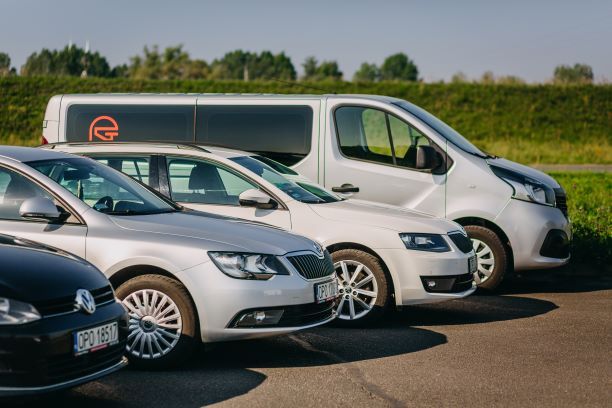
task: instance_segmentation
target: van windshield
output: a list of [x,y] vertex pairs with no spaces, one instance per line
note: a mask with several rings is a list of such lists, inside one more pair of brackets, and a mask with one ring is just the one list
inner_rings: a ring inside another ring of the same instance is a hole
[[467,139],[447,124],[427,111],[413,104],[406,101],[391,102],[392,103],[418,118],[453,144],[466,152],[483,158],[487,158],[490,156],[475,146]]
[[310,204],[315,204],[339,201],[340,199],[334,195],[328,194],[321,188],[317,189],[313,189],[292,180],[281,174],[267,164],[252,157],[248,156],[231,157],[231,160],[256,174],[275,186],[294,199],[298,201]]
[[82,158],[64,158],[51,160],[35,161],[26,163],[31,167],[52,179],[97,211],[111,215],[139,215],[164,213],[177,211],[181,208],[160,197],[138,182],[118,171],[90,159]]

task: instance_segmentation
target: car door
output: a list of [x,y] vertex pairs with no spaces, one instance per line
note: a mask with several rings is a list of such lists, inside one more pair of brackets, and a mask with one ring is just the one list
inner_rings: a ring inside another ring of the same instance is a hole
[[[50,192],[35,181],[16,170],[0,165],[0,233],[12,235],[40,242],[66,251],[85,258],[87,226]],[[35,220],[22,218],[19,214],[19,209],[22,203],[29,198],[38,196],[50,198],[68,214],[61,221],[51,222],[44,220]]]
[[239,195],[246,190],[253,189],[264,190],[257,183],[236,171],[220,163],[210,160],[194,158],[166,156],[165,158],[166,177],[160,176],[160,188],[163,192],[162,182],[167,180],[168,184],[167,190],[173,200],[189,208],[234,217],[263,222],[287,229],[291,229],[291,220],[290,213],[281,202],[277,209],[263,209],[241,206],[238,200]]
[[352,186],[360,190],[351,194],[355,198],[381,202],[419,210],[441,216],[445,214],[445,187],[446,175],[423,170],[416,170],[416,151],[419,145],[429,145],[444,154],[445,150],[438,146],[419,129],[382,106],[349,104],[336,102],[330,105],[328,109],[333,121],[326,134],[324,181],[326,187],[338,192],[340,187],[350,192]]

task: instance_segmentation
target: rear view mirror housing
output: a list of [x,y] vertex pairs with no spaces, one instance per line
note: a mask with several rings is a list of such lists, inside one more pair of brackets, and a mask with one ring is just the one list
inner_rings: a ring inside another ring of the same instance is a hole
[[443,159],[439,152],[435,150],[435,148],[431,146],[422,145],[417,147],[416,161],[415,165],[416,169],[425,170],[432,170],[437,168],[443,163]]
[[26,199],[20,206],[19,213],[22,218],[31,219],[40,219],[52,221],[57,221],[62,217],[62,213],[58,209],[51,199],[39,196]]
[[278,203],[274,199],[264,192],[260,190],[256,189],[250,189],[243,192],[239,195],[239,205],[249,207],[254,207],[260,209],[274,209],[278,207]]

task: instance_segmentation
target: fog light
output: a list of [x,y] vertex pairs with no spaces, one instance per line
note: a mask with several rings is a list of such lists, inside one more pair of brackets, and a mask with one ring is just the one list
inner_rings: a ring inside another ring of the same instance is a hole
[[283,314],[283,310],[262,310],[260,311],[251,311],[243,313],[234,323],[233,327],[253,327],[278,324]]
[[437,284],[436,281],[432,280],[427,280],[426,283],[428,287],[428,288],[432,288],[432,289],[436,287]]

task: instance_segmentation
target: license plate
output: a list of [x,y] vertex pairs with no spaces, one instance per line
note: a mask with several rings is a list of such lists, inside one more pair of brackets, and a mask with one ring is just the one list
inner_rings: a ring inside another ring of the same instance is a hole
[[469,273],[471,273],[473,274],[477,272],[477,261],[476,256],[471,256],[468,260],[468,267]]
[[80,355],[100,350],[118,343],[118,323],[116,322],[111,323],[91,328],[73,333],[73,349],[75,355]]
[[316,303],[321,303],[337,297],[338,293],[338,284],[335,280],[321,283],[315,285],[315,299]]

